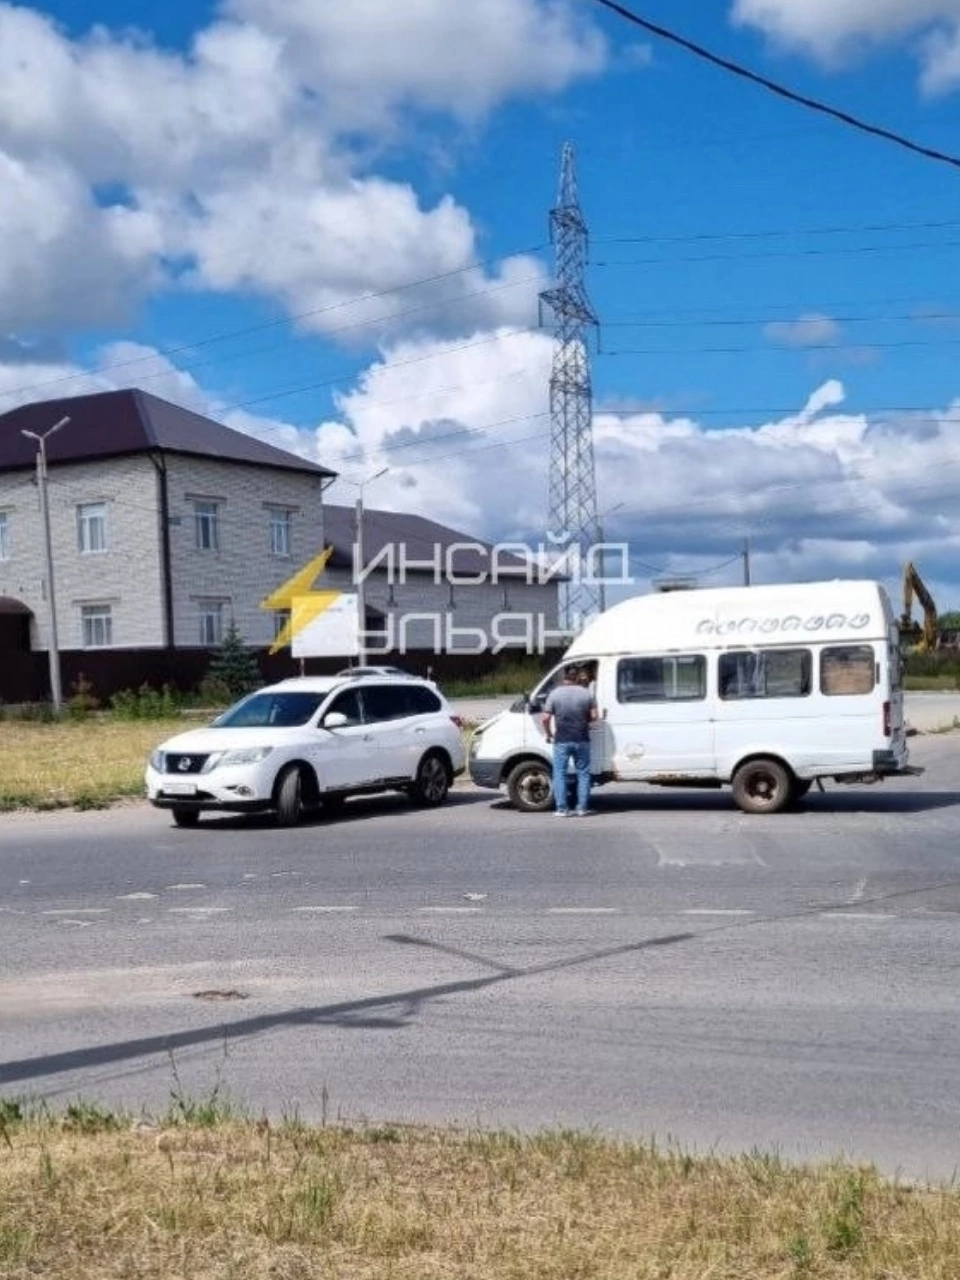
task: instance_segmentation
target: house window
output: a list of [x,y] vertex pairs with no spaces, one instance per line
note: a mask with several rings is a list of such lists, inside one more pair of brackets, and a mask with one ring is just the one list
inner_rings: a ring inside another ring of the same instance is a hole
[[106,507],[104,503],[81,504],[77,508],[78,548],[81,554],[95,554],[107,552]]
[[206,647],[214,647],[222,644],[223,634],[223,624],[224,602],[216,600],[203,600],[198,603],[199,619],[199,634],[200,644]]
[[0,512],[0,561],[7,560],[10,558],[10,547],[8,515],[4,512]]
[[111,647],[113,642],[112,623],[112,613],[110,605],[90,605],[81,607],[81,619],[82,643],[84,648],[106,648]]
[[269,514],[270,524],[270,542],[271,554],[275,557],[289,558],[292,553],[292,511],[282,509],[272,509]]
[[220,544],[219,533],[220,529],[219,504],[212,501],[194,501],[196,547],[201,550],[219,550]]
[[272,613],[273,631],[273,641],[278,640],[284,629],[291,620],[291,611],[287,610],[279,610]]

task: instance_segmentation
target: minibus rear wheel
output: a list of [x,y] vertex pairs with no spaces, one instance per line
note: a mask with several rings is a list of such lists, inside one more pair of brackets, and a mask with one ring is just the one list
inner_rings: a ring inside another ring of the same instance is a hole
[[755,814],[767,814],[781,811],[793,797],[792,777],[786,767],[776,760],[767,758],[758,758],[747,761],[738,768],[733,778],[732,787],[734,801],[743,812]]

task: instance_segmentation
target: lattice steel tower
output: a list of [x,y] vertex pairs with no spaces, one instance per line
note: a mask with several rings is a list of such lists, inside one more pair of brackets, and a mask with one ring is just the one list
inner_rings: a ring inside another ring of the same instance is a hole
[[[583,580],[591,565],[588,552],[602,541],[598,515],[593,441],[592,394],[588,342],[589,331],[599,325],[585,288],[588,235],[586,222],[579,205],[573,144],[563,146],[559,191],[556,204],[550,214],[550,230],[556,258],[554,286],[539,295],[553,312],[555,345],[550,386],[551,442],[549,465],[549,538],[567,557],[567,565],[583,565],[583,573],[575,571],[560,586],[560,626],[578,630],[585,620],[605,607],[602,584]],[[595,564],[592,571],[598,576],[602,566]]]

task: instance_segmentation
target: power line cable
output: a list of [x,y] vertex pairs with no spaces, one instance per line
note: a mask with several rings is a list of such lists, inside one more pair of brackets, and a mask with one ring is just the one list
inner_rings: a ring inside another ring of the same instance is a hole
[[823,248],[766,251],[755,253],[708,254],[677,257],[658,257],[597,260],[590,263],[593,268],[660,265],[667,266],[719,262],[752,262],[829,257],[842,257],[858,255],[892,253],[900,254],[930,250],[960,249],[960,240],[922,241],[905,244],[864,245]]
[[[76,381],[84,377],[98,377],[118,370],[149,362],[158,358],[169,358],[187,351],[196,350],[227,340],[294,324],[298,321],[391,296],[397,293],[431,284],[482,268],[505,257],[517,257],[541,251],[546,245],[541,244],[505,255],[480,260],[428,277],[423,277],[385,289],[356,296],[333,303],[236,329],[221,331],[195,341],[164,348],[157,348],[148,355],[137,356],[89,371],[85,371],[11,389],[2,393],[5,398],[15,397],[48,387]],[[352,323],[326,333],[331,336],[357,328],[383,323],[420,310],[439,308],[459,302],[461,297],[415,307],[405,312]],[[518,281],[509,281],[461,296],[467,298],[514,287],[536,279],[531,276]],[[293,335],[291,341],[301,341],[303,336]]]
[[697,57],[737,77],[763,88],[773,94],[870,136],[888,142],[919,156],[960,169],[960,157],[918,142],[905,135],[863,119],[843,110],[799,92],[712,51],[672,30],[650,21],[614,0],[594,0],[598,5],[652,35],[681,48]]
[[886,232],[926,231],[956,229],[960,224],[957,220],[932,221],[866,224],[804,228],[764,229],[754,231],[695,233],[678,236],[613,236],[601,237],[591,236],[591,245],[602,244],[684,244],[688,243],[770,239],[812,236],[828,236],[848,234],[874,234]]

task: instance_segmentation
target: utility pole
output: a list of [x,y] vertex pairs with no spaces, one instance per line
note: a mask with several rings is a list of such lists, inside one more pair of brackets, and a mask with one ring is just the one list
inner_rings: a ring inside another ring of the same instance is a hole
[[356,574],[356,590],[358,617],[358,665],[365,665],[366,657],[366,615],[365,592],[364,514],[363,490],[366,485],[386,474],[389,468],[385,467],[362,482],[351,481],[359,490],[355,506],[355,530],[354,563]]
[[50,639],[48,650],[52,702],[55,713],[59,714],[62,708],[62,693],[54,573],[54,566],[47,486],[46,440],[52,435],[70,422],[70,418],[65,416],[44,433],[39,434],[26,430],[22,430],[23,435],[37,442],[38,449],[36,458],[37,482],[44,532],[49,611]]
[[744,538],[742,555],[743,561],[744,585],[751,586],[751,569],[750,558],[751,550],[749,537]]
[[[551,308],[554,318],[554,353],[550,387],[551,437],[549,468],[549,538],[567,551],[577,551],[580,567],[602,540],[598,516],[593,442],[592,395],[587,332],[599,323],[585,290],[585,276],[588,242],[587,225],[579,205],[573,145],[567,142],[563,147],[558,199],[550,214],[551,240],[556,249],[556,276],[554,286],[540,294],[541,301]],[[560,585],[560,626],[570,630],[603,608],[602,584],[585,582],[578,570]]]

